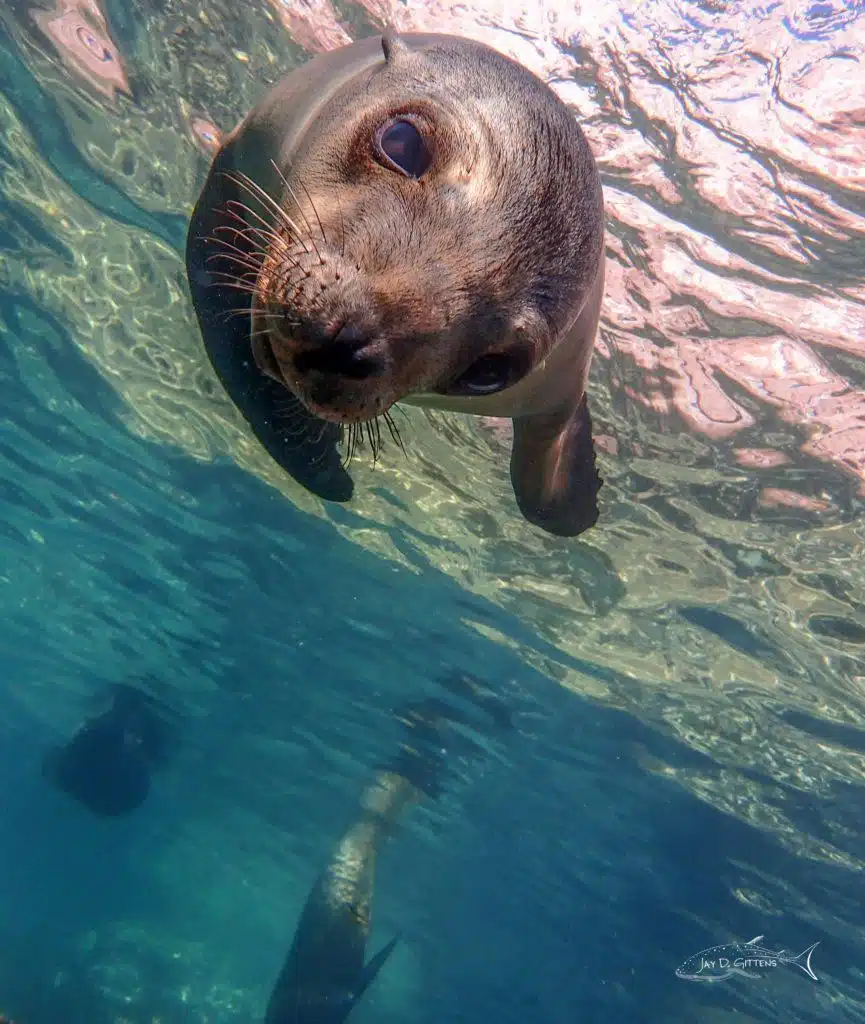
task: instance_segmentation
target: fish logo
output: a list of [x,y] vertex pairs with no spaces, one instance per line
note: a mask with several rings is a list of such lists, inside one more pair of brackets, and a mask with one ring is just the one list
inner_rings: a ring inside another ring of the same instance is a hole
[[773,969],[783,965],[794,965],[815,981],[819,980],[811,966],[811,956],[819,941],[814,943],[794,957],[785,949],[773,950],[761,944],[765,936],[759,935],[744,943],[734,943],[707,948],[687,958],[675,971],[677,977],[693,981],[722,981],[734,975],[751,978],[761,976]]

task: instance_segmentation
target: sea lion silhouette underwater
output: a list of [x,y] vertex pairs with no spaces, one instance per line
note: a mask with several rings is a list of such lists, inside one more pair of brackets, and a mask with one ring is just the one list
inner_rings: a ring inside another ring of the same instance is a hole
[[127,814],[141,806],[149,795],[153,771],[163,764],[173,737],[175,723],[166,707],[155,698],[132,685],[114,684],[108,688],[110,707],[86,722],[65,745],[49,752],[42,761],[42,775],[49,783],[100,817],[114,817]]
[[226,138],[215,157],[188,227],[186,258],[188,280],[206,351],[221,382],[269,454],[303,486],[328,501],[349,501],[354,486],[336,447],[345,438],[349,457],[364,437],[377,456],[384,424],[401,445],[390,410],[398,402],[513,420],[510,476],[523,516],[550,533],[572,537],[595,525],[599,486],[586,389],[604,284],[604,222],[602,190],[595,161],[574,115],[547,85],[521,65],[481,43],[453,36],[387,33],[315,57],[274,86]]
[[[377,851],[381,840],[391,835],[404,808],[422,798],[439,796],[449,753],[443,726],[450,723],[477,729],[477,719],[442,699],[427,698],[406,706],[397,716],[408,732],[393,760],[382,766],[362,796],[362,813],[337,844],[324,870],[319,874],[302,911],[293,942],[270,997],[264,1024],[343,1024],[395,949],[399,936],[393,938],[365,964],[365,951],[370,931]],[[446,686],[490,714],[497,728],[513,728],[506,705],[478,680],[463,674],[450,676]],[[475,757],[483,752],[481,746],[464,737],[462,758]]]

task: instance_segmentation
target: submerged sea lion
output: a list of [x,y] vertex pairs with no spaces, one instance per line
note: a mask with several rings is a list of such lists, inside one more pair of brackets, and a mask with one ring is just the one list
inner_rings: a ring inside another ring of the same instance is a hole
[[54,787],[72,798],[99,817],[114,817],[129,813],[143,804],[150,792],[152,772],[164,762],[173,730],[156,700],[134,686],[116,684],[109,688],[111,703],[107,710],[86,722],[65,745],[49,752],[42,761],[42,776]]
[[585,392],[604,283],[603,197],[594,158],[572,113],[546,85],[525,68],[479,42],[446,35],[385,35],[317,56],[277,84],[223,141],[193,213],[187,240],[187,273],[206,349],[224,386],[270,454],[301,483],[326,500],[348,501],[354,488],[335,447],[347,427],[350,446],[365,433],[376,451],[381,438],[379,422],[397,401],[514,420],[511,476],[518,504],[527,519],[554,534],[574,536],[596,523],[599,486]]
[[[377,854],[381,841],[393,832],[405,807],[425,797],[435,799],[440,795],[447,760],[453,755],[445,733],[456,727],[480,728],[476,717],[437,697],[425,697],[399,708],[396,717],[404,729],[404,737],[395,754],[379,770],[363,794],[361,814],[338,843],[325,869],[320,873],[304,906],[294,939],[269,1000],[264,1024],[342,1024],[376,977],[398,942],[394,937],[365,965],[365,948],[369,936]],[[463,673],[453,674],[441,681],[459,699],[489,715],[498,730],[510,731],[513,727],[508,707],[488,686]],[[481,745],[465,737],[456,744],[456,760],[463,761],[482,754]]]
[[365,952],[370,930],[377,854],[381,842],[391,834],[406,806],[426,796],[437,797],[439,790],[443,743],[437,726],[445,720],[438,709],[423,700],[404,709],[397,717],[407,731],[394,757],[379,769],[362,796],[360,817],[343,836],[325,868],[318,877],[304,907],[293,942],[269,1000],[264,1024],[341,1024],[357,1004],[395,948],[398,940],[395,936],[365,965]]
[[318,877],[303,909],[292,945],[271,995],[265,1017],[265,1024],[341,1024],[357,1004],[395,948],[398,938],[394,937],[365,965],[365,955],[370,929],[378,845],[405,804],[417,798],[418,792],[406,778],[395,773],[380,773],[365,795],[365,809],[358,821],[342,837],[325,869]]

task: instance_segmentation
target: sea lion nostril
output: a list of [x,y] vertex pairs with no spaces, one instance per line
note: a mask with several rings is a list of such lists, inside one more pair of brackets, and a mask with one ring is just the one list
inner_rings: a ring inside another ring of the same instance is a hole
[[369,343],[369,338],[367,334],[352,324],[344,324],[337,332],[332,339],[334,343],[361,348],[365,346]]
[[367,334],[354,325],[346,323],[328,340],[313,349],[295,355],[295,368],[302,374],[314,371],[357,379],[364,379],[381,373],[384,368],[384,362],[378,347]]

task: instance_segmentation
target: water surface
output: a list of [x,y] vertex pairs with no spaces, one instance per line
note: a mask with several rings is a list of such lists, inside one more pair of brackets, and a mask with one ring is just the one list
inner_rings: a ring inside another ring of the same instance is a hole
[[[865,174],[862,169],[865,24],[861,3],[604,3],[555,5],[346,3],[141,3],[9,0],[0,13],[0,95],[2,464],[3,766],[6,841],[0,860],[0,1008],[22,1023],[258,1020],[308,887],[375,767],[399,739],[395,712],[407,699],[440,694],[448,671],[470,671],[503,693],[518,728],[469,759],[454,751],[443,798],[413,810],[382,858],[374,947],[401,929],[405,941],[357,1021],[848,1021],[862,1017],[860,894],[865,723],[863,579]],[[584,540],[566,543],[526,528],[515,509],[507,476],[507,425],[409,410],[403,431],[409,452],[355,460],[357,500],[349,507],[324,506],[286,480],[257,447],[217,385],[200,349],[181,256],[187,221],[215,144],[270,83],[313,53],[377,31],[387,18],[403,29],[456,31],[489,42],[546,77],[576,109],[601,167],[608,217],[608,287],[591,390],[604,478],[601,523]],[[126,821],[93,822],[39,780],[42,753],[76,728],[106,681],[155,676],[186,723],[181,743],[143,810]],[[701,948],[760,935],[795,952],[820,939],[813,961],[819,985],[792,969],[706,988],[675,978],[675,966]]]

